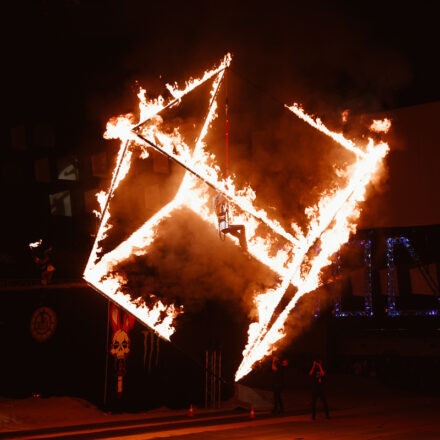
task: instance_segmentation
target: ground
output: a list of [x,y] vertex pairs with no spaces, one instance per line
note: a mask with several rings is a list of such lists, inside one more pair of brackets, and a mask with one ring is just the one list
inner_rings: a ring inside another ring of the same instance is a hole
[[440,398],[417,395],[382,386],[376,380],[341,376],[329,386],[328,399],[331,406],[331,419],[327,420],[322,412],[318,412],[316,421],[311,420],[309,408],[310,396],[308,389],[287,390],[285,394],[286,414],[274,416],[267,411],[255,411],[255,418],[250,418],[249,408],[233,411],[236,402],[230,400],[222,410],[209,412],[195,408],[195,417],[188,417],[188,410],[172,411],[165,408],[138,414],[107,414],[84,401],[67,397],[43,399],[36,398],[22,399],[0,399],[0,438],[61,438],[66,439],[81,438],[150,439],[167,437],[175,439],[214,440],[239,439],[304,440],[331,439],[386,440],[440,439],[440,422],[438,418],[440,407]]

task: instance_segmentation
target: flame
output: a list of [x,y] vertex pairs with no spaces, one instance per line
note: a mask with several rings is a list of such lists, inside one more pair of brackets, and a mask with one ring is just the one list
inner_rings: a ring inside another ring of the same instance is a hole
[[373,120],[372,124],[370,125],[369,130],[378,133],[387,133],[391,127],[391,120],[386,118],[382,119],[384,120]]
[[284,105],[287,108],[299,117],[310,125],[331,138],[336,142],[348,150],[354,153],[359,156],[362,156],[363,154],[362,150],[358,147],[356,145],[352,140],[346,139],[342,133],[337,133],[329,130],[322,122],[320,118],[315,118],[305,113],[300,104],[295,103],[291,106]]
[[[186,207],[217,228],[217,220],[210,201],[209,186],[222,194],[231,202],[231,211],[235,222],[245,224],[248,241],[248,253],[279,275],[281,281],[279,285],[254,297],[259,319],[250,325],[248,342],[243,353],[243,360],[236,374],[236,381],[251,371],[254,364],[270,353],[274,345],[284,334],[283,327],[289,313],[302,295],[315,289],[320,283],[319,276],[321,269],[329,263],[329,258],[348,238],[349,234],[355,230],[355,222],[359,215],[359,203],[364,200],[366,187],[388,151],[388,146],[383,143],[375,144],[371,139],[366,147],[361,147],[341,134],[329,130],[319,118],[311,118],[297,103],[287,108],[313,127],[330,137],[341,146],[354,153],[356,162],[344,171],[345,186],[326,192],[318,203],[307,210],[309,225],[305,232],[293,222],[289,231],[264,211],[255,206],[256,193],[250,187],[236,188],[233,177],[223,178],[212,154],[207,151],[205,139],[211,124],[217,116],[217,96],[225,71],[232,59],[228,53],[217,67],[205,72],[200,78],[189,80],[181,90],[177,84],[167,86],[171,99],[160,97],[151,100],[144,89],[139,89],[139,122],[135,121],[132,114],[112,118],[107,125],[105,138],[119,138],[121,142],[109,191],[98,195],[101,223],[83,277],[97,289],[126,309],[165,339],[169,339],[175,330],[173,320],[183,310],[173,305],[167,306],[151,294],[154,306],[150,308],[140,301],[134,301],[122,290],[127,280],[122,274],[115,272],[119,264],[133,255],[145,255],[158,234],[159,227],[164,220],[171,217],[176,209]],[[141,158],[147,158],[151,148],[163,153],[187,169],[174,199],[162,208],[114,249],[102,255],[100,244],[111,227],[109,204],[120,183],[129,171],[133,154],[138,153]],[[193,149],[186,144],[177,127],[172,133],[163,129],[160,112],[169,107],[178,106],[184,96],[212,78],[211,99],[201,131]],[[297,293],[275,320],[274,313],[290,284],[297,288]],[[275,236],[282,236],[287,243],[274,254],[272,250]],[[320,240],[320,252],[312,259],[308,257],[309,249]],[[259,231],[262,222],[269,231],[264,237]],[[238,239],[227,237],[237,243]]]
[[32,249],[39,247],[42,243],[42,239],[39,239],[41,240],[31,243],[29,243],[29,247]]
[[[154,330],[162,337],[168,340],[175,330],[173,320],[183,310],[173,305],[166,306],[158,299],[152,308],[147,307],[143,302],[131,300],[129,294],[123,292],[122,288],[126,282],[125,277],[119,274],[113,273],[116,265],[133,255],[143,255],[154,239],[158,225],[166,218],[170,216],[171,212],[185,202],[185,198],[182,194],[163,208],[151,218],[133,234],[116,248],[99,258],[101,251],[100,244],[111,228],[109,204],[116,190],[129,171],[133,154],[129,148],[138,140],[138,135],[135,130],[140,129],[143,134],[149,134],[150,128],[143,125],[149,120],[154,120],[156,129],[160,126],[160,118],[156,115],[166,108],[178,104],[183,96],[210,79],[214,77],[211,105],[196,146],[195,153],[204,147],[203,140],[215,115],[216,104],[214,98],[223,77],[225,69],[230,65],[231,55],[227,54],[218,67],[205,72],[202,78],[190,80],[183,89],[179,89],[177,85],[167,87],[174,98],[167,102],[163,97],[152,100],[147,100],[145,89],[140,89],[139,96],[140,121],[135,126],[133,114],[124,115],[111,119],[107,125],[104,137],[108,139],[119,138],[121,142],[108,193],[101,193],[97,195],[100,206],[99,214],[101,221],[83,276],[86,281]],[[177,141],[180,153],[190,155],[190,150],[181,140],[177,131],[173,137],[169,139],[157,129],[153,134],[157,134],[162,141],[171,141],[173,146]],[[192,178],[185,176],[181,187],[188,188],[195,183]],[[148,153],[144,149],[142,157],[147,157]]]
[[[314,119],[306,113],[295,103],[292,107],[285,106],[299,117],[343,146],[356,154],[356,162],[347,170],[348,184],[330,194],[323,196],[317,205],[306,210],[309,217],[309,226],[307,235],[300,237],[298,246],[288,274],[277,289],[259,295],[256,300],[259,321],[251,324],[248,334],[248,342],[243,353],[243,359],[235,375],[235,381],[239,380],[251,371],[254,364],[269,354],[274,346],[284,335],[283,329],[287,317],[298,301],[305,293],[315,290],[320,284],[319,274],[322,269],[330,263],[330,256],[336,252],[349,238],[350,233],[354,232],[356,228],[355,222],[360,215],[359,204],[365,199],[366,187],[380,167],[384,158],[389,150],[388,144],[381,142],[376,144],[370,138],[365,151],[346,139],[340,134],[332,132],[318,119]],[[284,295],[290,283],[297,287],[297,291],[295,295],[273,323],[271,321],[274,312]],[[320,250],[313,260],[307,262],[310,268],[305,275],[301,270],[309,250],[318,239],[320,240]]]

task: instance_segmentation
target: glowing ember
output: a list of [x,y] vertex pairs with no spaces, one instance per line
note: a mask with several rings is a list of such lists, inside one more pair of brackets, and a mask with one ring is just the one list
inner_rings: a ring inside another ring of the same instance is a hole
[[378,133],[387,133],[391,127],[391,120],[386,118],[382,120],[373,120],[373,123],[370,125],[369,130]]
[[42,243],[42,239],[39,240],[39,241],[31,243],[29,243],[29,246],[31,249],[39,247]]
[[[359,203],[364,199],[367,186],[388,151],[388,146],[383,143],[375,144],[371,139],[364,149],[341,134],[330,131],[319,119],[308,116],[297,103],[287,108],[303,120],[355,154],[356,161],[344,172],[345,185],[323,194],[320,201],[306,211],[310,222],[305,232],[293,223],[291,232],[285,230],[278,221],[271,219],[265,211],[254,207],[255,193],[250,187],[238,189],[232,178],[222,179],[219,167],[215,165],[215,157],[206,150],[205,139],[209,128],[216,115],[217,105],[216,98],[225,70],[232,60],[229,53],[217,67],[204,73],[202,77],[188,82],[182,90],[177,85],[167,86],[172,98],[168,101],[162,97],[150,100],[142,88],[139,93],[140,120],[136,122],[131,114],[112,119],[108,122],[105,138],[120,138],[121,143],[109,191],[98,195],[101,222],[83,277],[92,285],[153,329],[165,339],[169,339],[175,330],[172,320],[183,310],[172,305],[166,306],[152,294],[153,307],[148,307],[140,301],[133,301],[128,293],[122,292],[127,280],[124,276],[116,272],[118,266],[132,255],[147,255],[149,247],[156,237],[158,228],[162,221],[172,216],[174,209],[188,207],[204,220],[217,227],[217,220],[210,201],[209,186],[230,200],[235,222],[245,225],[249,254],[277,273],[281,280],[280,285],[255,297],[255,302],[258,312],[258,321],[250,325],[248,343],[245,348],[243,360],[236,374],[236,381],[251,371],[253,365],[270,353],[274,345],[283,335],[283,327],[289,313],[302,295],[317,288],[320,282],[319,275],[322,268],[329,264],[329,258],[349,237],[355,229],[355,222],[359,215]],[[151,147],[180,164],[187,170],[174,199],[162,208],[115,248],[99,257],[101,251],[100,244],[111,227],[109,204],[120,183],[128,173],[133,155],[137,152],[142,159],[148,157]],[[189,148],[177,128],[171,133],[162,128],[162,120],[157,114],[166,108],[179,105],[185,95],[212,78],[211,99],[206,117],[194,149]],[[296,285],[297,293],[275,320],[274,313],[290,284]],[[282,236],[288,244],[273,254],[273,234]],[[308,257],[309,250],[318,240],[320,251],[312,260]],[[265,224],[271,232],[266,237],[256,232],[261,223]]]

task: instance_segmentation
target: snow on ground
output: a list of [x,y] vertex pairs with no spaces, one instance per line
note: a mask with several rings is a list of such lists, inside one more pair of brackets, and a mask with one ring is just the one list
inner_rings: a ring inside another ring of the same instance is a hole
[[176,415],[185,413],[181,411],[173,411],[166,408],[161,408],[143,413],[129,414],[114,414],[106,413],[100,410],[95,406],[83,399],[70,397],[29,398],[21,399],[8,399],[0,397],[0,432],[5,431],[31,429],[82,424],[99,423],[113,421],[165,416]]
[[[79,398],[65,397],[10,399],[0,398],[0,432],[18,430],[119,421],[163,417],[169,417],[187,415],[189,409],[183,409],[179,411],[162,408],[147,412],[131,414],[112,414],[104,412],[88,402]],[[363,415],[381,413],[423,412],[435,409],[436,413],[440,407],[440,398],[420,396],[390,388],[380,384],[376,379],[338,375],[330,375],[328,379],[327,397],[331,413],[337,416],[345,413],[349,417],[358,412]],[[310,419],[311,391],[306,377],[303,382],[287,388],[283,395],[286,411],[292,414],[306,414]],[[248,408],[252,405],[243,405],[236,399],[232,399],[222,404],[222,410],[231,410],[239,406]],[[271,398],[271,393],[267,391],[256,390],[267,399]],[[195,408],[195,415],[208,411]],[[322,412],[318,417],[323,418]]]

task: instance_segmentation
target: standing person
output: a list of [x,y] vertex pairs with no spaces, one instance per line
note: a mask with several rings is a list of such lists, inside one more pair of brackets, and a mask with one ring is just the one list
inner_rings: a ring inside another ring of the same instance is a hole
[[283,390],[284,386],[284,371],[288,364],[288,360],[283,360],[281,361],[278,357],[274,356],[272,362],[273,382],[274,400],[274,404],[273,413],[284,413],[284,407],[281,394]]
[[315,420],[316,412],[316,402],[319,397],[323,404],[325,413],[327,418],[329,418],[329,411],[325,392],[325,388],[326,374],[322,366],[321,360],[314,360],[312,368],[309,374],[313,379],[313,383],[312,388],[313,392],[312,409],[312,419]]
[[51,257],[52,247],[48,247],[48,248],[44,250],[43,255],[40,257],[35,256],[34,258],[36,263],[40,265],[41,275],[41,283],[44,285],[50,284],[52,279],[55,268],[51,262]]

